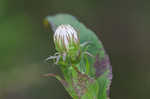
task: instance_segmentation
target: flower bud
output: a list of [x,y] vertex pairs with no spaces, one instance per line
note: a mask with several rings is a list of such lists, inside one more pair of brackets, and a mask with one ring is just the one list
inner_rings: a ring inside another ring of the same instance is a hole
[[78,50],[79,46],[79,42],[78,33],[76,31],[71,25],[67,24],[68,25],[62,25],[58,26],[54,34],[54,40],[55,46],[57,51],[62,52],[69,52],[71,50]]

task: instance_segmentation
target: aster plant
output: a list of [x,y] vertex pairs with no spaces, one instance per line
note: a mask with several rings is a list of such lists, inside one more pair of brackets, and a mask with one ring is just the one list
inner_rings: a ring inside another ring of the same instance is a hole
[[51,36],[53,36],[54,46],[55,44],[56,53],[53,55],[49,56],[46,60],[52,60],[56,66],[61,69],[63,76],[62,78],[61,76],[51,73],[45,74],[45,76],[49,76],[54,77],[60,81],[69,94],[73,99],[109,99],[110,87],[112,76],[112,70],[107,53],[105,51],[101,42],[95,34],[95,33],[90,30],[87,28],[74,17],[70,15],[66,14],[58,14],[54,16],[50,16],[46,17],[45,21],[45,25],[47,26],[51,25],[52,29],[54,33],[51,33]]

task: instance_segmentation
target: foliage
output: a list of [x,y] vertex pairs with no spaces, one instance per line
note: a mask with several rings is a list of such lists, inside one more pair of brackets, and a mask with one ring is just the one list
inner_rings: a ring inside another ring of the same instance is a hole
[[[79,34],[80,41],[81,47],[81,53],[87,52],[87,54],[81,54],[80,58],[77,61],[79,62],[73,62],[70,64],[66,64],[61,58],[58,64],[63,74],[63,77],[65,78],[62,78],[53,74],[50,74],[50,76],[54,76],[55,77],[60,81],[61,81],[64,86],[73,99],[108,99],[109,97],[109,89],[112,77],[112,71],[108,56],[105,51],[101,42],[95,34],[94,32],[87,28],[74,17],[70,15],[66,14],[59,14],[55,16],[49,16],[45,19],[45,23],[46,25],[50,24],[52,28],[52,29],[55,33],[56,28],[62,24],[68,24],[72,26]],[[67,62],[70,61],[68,56]],[[85,43],[85,46],[82,46],[82,44],[84,45]],[[51,36],[53,35],[52,33]]]

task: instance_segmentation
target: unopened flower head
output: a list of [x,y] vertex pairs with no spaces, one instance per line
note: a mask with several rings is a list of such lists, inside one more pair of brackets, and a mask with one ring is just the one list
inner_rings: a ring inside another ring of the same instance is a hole
[[55,32],[54,35],[54,42],[56,47],[56,51],[57,50],[61,52],[67,52],[73,49],[78,49],[79,47],[79,39],[78,34],[74,28],[70,25],[69,24],[65,25],[64,24],[59,26],[58,27]]

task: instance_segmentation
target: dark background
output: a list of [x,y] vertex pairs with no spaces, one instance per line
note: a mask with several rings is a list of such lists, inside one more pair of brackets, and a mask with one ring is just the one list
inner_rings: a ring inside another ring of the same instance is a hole
[[53,15],[59,13],[68,13],[74,15],[89,28],[96,32],[96,33],[102,41],[104,45],[106,50],[110,56],[111,62],[113,66],[113,72],[114,76],[112,85],[111,90],[111,99],[150,99],[150,44],[150,2],[142,0],[0,0],[0,99],[71,99],[60,83],[56,79],[52,78],[47,78],[41,77],[41,75],[50,72],[60,72],[57,68],[44,62],[44,59],[48,56],[53,54],[53,48],[51,48],[50,37],[50,33],[44,28],[43,23],[43,19],[48,15]]

